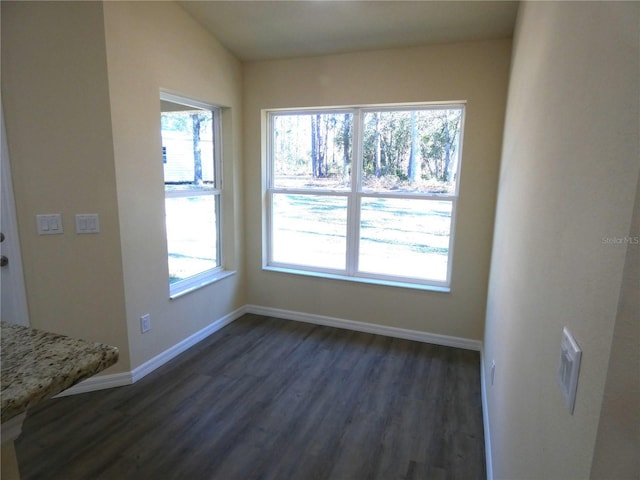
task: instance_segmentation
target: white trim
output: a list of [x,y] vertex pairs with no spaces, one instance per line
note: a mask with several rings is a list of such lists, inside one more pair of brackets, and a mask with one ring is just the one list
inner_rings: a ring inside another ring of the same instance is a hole
[[170,300],[174,300],[184,295],[197,290],[203,287],[219,281],[223,279],[236,274],[236,270],[226,270],[221,266],[205,271],[193,276],[179,281],[169,285],[169,296]]
[[133,384],[158,368],[162,366],[177,356],[246,313],[246,307],[243,306],[213,322],[206,327],[195,333],[129,372],[91,377],[58,394],[55,398]]
[[[128,372],[91,377],[58,394],[55,398],[133,384],[162,366],[177,356],[237,319],[247,313],[262,315],[332,327],[434,344],[482,352],[482,341],[432,333],[319,315],[247,304],[224,316],[173,346]],[[488,428],[488,421],[486,414],[483,371],[481,374],[483,398],[483,409],[485,416],[485,443],[489,445],[487,436]],[[487,468],[490,468],[490,456],[488,456]],[[493,480],[490,475],[487,480]]]
[[318,315],[254,305],[246,305],[246,313],[250,313],[315,324],[363,332],[416,341],[477,351],[481,351],[482,341],[450,336],[369,323]]
[[73,386],[54,396],[56,398],[106,389],[133,384],[131,372],[125,372],[116,374],[102,375],[91,377]]
[[197,332],[144,363],[134,369],[131,373],[132,381],[134,383],[168,362],[177,356],[243,315],[246,311],[244,306],[213,322],[206,327]]
[[492,453],[491,445],[490,426],[487,398],[485,366],[484,349],[480,348],[480,365],[481,391],[481,395],[483,418],[483,424],[484,436],[485,450],[486,478],[488,480],[493,480]]
[[[407,288],[411,289],[445,293],[450,293],[451,289],[447,286],[441,285],[434,283],[424,283],[410,282],[402,280],[396,280],[391,277],[374,276],[375,274],[358,273],[357,275],[349,275],[323,268],[305,269],[304,266],[281,263],[273,263],[275,264],[263,266],[263,270],[288,274],[308,276],[320,278],[378,285],[390,287]],[[407,278],[405,277],[395,277],[398,278]]]
[[160,89],[160,100],[166,101],[180,105],[206,110],[212,110],[221,107],[213,103],[205,102],[188,97],[178,94],[170,92],[164,89]]
[[1,194],[0,205],[1,210],[0,215],[3,219],[3,226],[6,242],[3,249],[5,252],[10,251],[11,263],[11,277],[5,277],[5,282],[10,278],[11,287],[6,290],[12,294],[9,311],[5,310],[5,315],[9,313],[10,317],[2,320],[25,326],[30,326],[28,304],[26,294],[21,248],[18,228],[8,144],[2,103],[0,99],[0,123],[1,149],[0,160],[1,164],[0,171]]

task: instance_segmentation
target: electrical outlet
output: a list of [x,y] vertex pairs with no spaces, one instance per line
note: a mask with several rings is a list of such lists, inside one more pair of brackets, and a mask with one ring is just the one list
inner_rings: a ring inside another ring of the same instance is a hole
[[150,314],[146,314],[140,317],[141,334],[142,333],[146,333],[151,330],[151,323]]

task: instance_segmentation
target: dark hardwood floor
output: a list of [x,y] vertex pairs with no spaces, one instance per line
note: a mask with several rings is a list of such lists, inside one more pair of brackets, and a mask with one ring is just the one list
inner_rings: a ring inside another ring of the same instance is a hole
[[485,468],[478,353],[470,351],[247,314],[133,385],[50,400],[29,412],[16,447],[23,479],[114,480],[186,479],[190,480],[313,479],[359,480],[370,479],[485,479]]

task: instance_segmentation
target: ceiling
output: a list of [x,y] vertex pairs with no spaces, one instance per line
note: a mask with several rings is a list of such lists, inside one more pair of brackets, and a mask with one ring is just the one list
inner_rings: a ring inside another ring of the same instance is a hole
[[227,1],[178,1],[180,5],[215,36],[221,43],[243,61],[250,61],[330,54],[441,43],[510,37],[513,33],[518,3],[514,1],[373,1],[339,1],[317,0],[281,1],[254,1],[231,0]]

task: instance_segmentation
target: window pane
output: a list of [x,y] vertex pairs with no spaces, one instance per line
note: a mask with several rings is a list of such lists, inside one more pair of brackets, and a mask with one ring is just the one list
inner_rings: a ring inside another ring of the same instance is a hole
[[454,194],[458,174],[462,112],[462,108],[430,109],[421,110],[368,112],[364,113],[362,189],[366,191],[409,191]]
[[181,111],[170,111],[162,113],[161,118],[165,185],[167,190],[179,190],[196,188],[206,190],[214,188],[213,117],[212,111],[197,109],[164,101],[163,108],[170,104]]
[[447,201],[439,201],[408,199],[362,198],[361,209],[359,271],[377,274],[399,276],[440,281],[446,281],[451,223],[452,203]]
[[218,195],[203,195],[188,197],[167,197],[165,201],[170,283],[178,281],[217,267],[219,263],[217,248],[217,231],[216,218]]
[[272,220],[273,224],[272,243],[272,258],[274,262],[344,270],[345,266],[347,207],[347,197],[337,196],[274,194]]
[[352,144],[352,114],[336,113],[306,114],[272,115],[273,180],[275,188],[320,189],[341,190],[350,188]]

